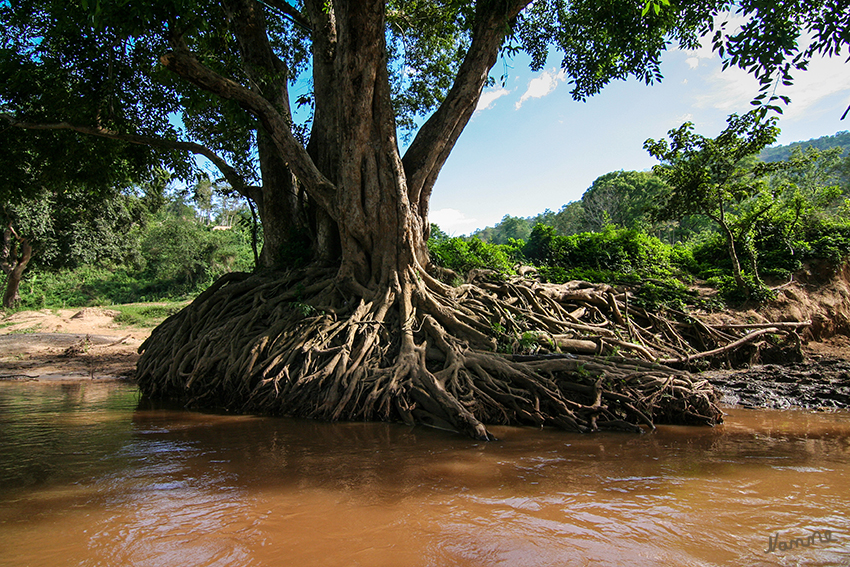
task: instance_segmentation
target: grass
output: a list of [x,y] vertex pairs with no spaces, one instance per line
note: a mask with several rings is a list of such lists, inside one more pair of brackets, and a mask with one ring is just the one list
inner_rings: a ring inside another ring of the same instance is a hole
[[[118,312],[113,321],[122,328],[138,328],[149,329],[157,326],[170,316],[178,312],[189,304],[189,300],[182,301],[118,304],[107,304],[96,306]],[[8,331],[8,334],[28,334],[40,332],[43,324],[39,323],[33,326]],[[9,316],[15,313],[35,310],[20,305],[13,309],[0,309],[0,320],[4,316]],[[22,321],[6,321],[0,323],[0,330],[19,325]],[[59,315],[59,308],[50,309],[53,315]],[[72,307],[69,309],[79,309],[79,307]]]
[[120,312],[112,321],[124,327],[154,327],[162,323],[165,319],[179,311],[188,304],[188,301],[167,303],[111,305],[109,308]]

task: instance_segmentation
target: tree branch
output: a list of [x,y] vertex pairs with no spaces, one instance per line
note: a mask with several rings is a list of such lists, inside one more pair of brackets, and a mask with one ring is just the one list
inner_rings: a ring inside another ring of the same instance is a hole
[[286,16],[294,23],[308,33],[312,33],[312,26],[310,21],[307,17],[294,7],[289,4],[284,0],[258,0],[260,3],[280,12]]
[[230,79],[224,77],[201,64],[179,38],[171,38],[174,50],[163,55],[160,60],[165,67],[195,85],[218,96],[235,101],[257,116],[292,171],[303,185],[307,193],[318,202],[321,207],[330,212],[334,210],[333,206],[336,188],[317,168],[304,148],[292,134],[289,122],[284,119],[272,103],[259,94]]
[[264,4],[269,7],[280,12],[285,16],[293,23],[301,28],[308,33],[313,33],[313,28],[309,18],[300,12],[293,6],[292,6],[285,0],[258,0],[260,4]]
[[243,62],[243,68],[254,90],[275,105],[285,121],[291,122],[291,115],[288,88],[289,69],[274,53],[268,38],[265,15],[255,0],[224,0],[223,4],[231,21],[231,28],[237,39]]
[[208,159],[217,167],[224,177],[238,193],[261,204],[262,195],[258,188],[247,184],[241,175],[221,157],[208,148],[196,143],[170,140],[148,136],[122,133],[99,127],[88,127],[71,124],[67,122],[51,123],[35,123],[19,121],[8,115],[0,116],[9,126],[29,130],[65,130],[87,135],[122,141],[133,144],[165,149],[185,151],[195,154],[202,155]]
[[510,20],[529,4],[530,0],[495,0],[478,4],[472,43],[446,98],[437,110],[420,129],[403,159],[411,202],[419,206],[421,215],[427,211],[427,205],[434,184],[441,169],[466,125],[474,112],[490,70],[497,60],[499,49],[509,28]]
[[[32,256],[32,247],[27,239],[21,238],[17,233],[10,222],[4,232],[3,237],[3,246],[0,255],[0,268],[5,273],[10,276],[15,272],[19,277],[25,269]],[[20,259],[15,249],[15,240],[20,246]]]

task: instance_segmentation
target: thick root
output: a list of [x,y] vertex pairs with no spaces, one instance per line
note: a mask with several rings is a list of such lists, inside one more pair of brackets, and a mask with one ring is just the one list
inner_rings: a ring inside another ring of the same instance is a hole
[[[610,288],[584,285],[546,286],[527,280],[501,281],[485,280],[453,289],[412,268],[394,283],[367,293],[347,291],[330,270],[309,269],[287,274],[227,275],[180,313],[166,320],[143,345],[136,376],[145,397],[182,399],[190,406],[336,420],[390,420],[454,430],[478,439],[492,439],[485,425],[552,426],[579,432],[615,429],[638,432],[661,423],[712,424],[722,421],[713,387],[683,371],[659,364],[658,360],[686,361],[699,353],[683,324],[630,309]],[[718,350],[717,341],[700,336],[707,350]],[[728,330],[709,329],[709,334],[732,338]]]

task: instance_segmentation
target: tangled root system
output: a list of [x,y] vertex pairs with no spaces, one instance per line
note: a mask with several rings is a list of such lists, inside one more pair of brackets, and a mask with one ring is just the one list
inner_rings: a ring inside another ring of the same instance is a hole
[[341,283],[332,269],[309,268],[285,273],[227,274],[183,311],[165,321],[142,346],[137,377],[144,396],[182,400],[190,406],[305,417],[327,420],[386,420],[455,430],[478,439],[491,439],[486,425],[552,426],[579,432],[613,429],[638,432],[659,423],[716,424],[722,420],[712,385],[679,368],[697,359],[720,356],[762,334],[781,331],[773,326],[742,336],[692,320],[682,322],[628,306],[628,296],[607,286],[575,282],[558,286],[521,278],[498,280],[481,273],[460,287],[447,286],[423,271],[411,268],[389,284],[368,291]]

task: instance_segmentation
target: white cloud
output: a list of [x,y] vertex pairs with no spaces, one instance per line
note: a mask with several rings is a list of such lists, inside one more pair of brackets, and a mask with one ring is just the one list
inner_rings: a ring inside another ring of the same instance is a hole
[[449,234],[463,234],[470,231],[476,227],[478,223],[477,219],[466,217],[464,213],[456,209],[448,208],[442,209],[430,212],[429,217],[430,222],[436,224],[445,232]]
[[749,103],[758,93],[759,85],[753,76],[736,67],[730,67],[723,71],[719,66],[706,78],[711,88],[696,97],[696,106],[703,108],[715,108],[730,112],[745,111],[750,108]]
[[[780,85],[775,93],[790,97],[791,104],[783,107],[784,111],[783,118],[787,120],[799,119],[805,116],[807,110],[824,98],[843,92],[850,92],[850,69],[844,61],[845,57],[834,57],[813,60],[806,71],[792,72],[795,81],[791,87]],[[749,102],[758,94],[759,84],[753,76],[736,67],[731,67],[723,71],[718,68],[708,79],[711,90],[697,98],[697,106],[717,108],[729,112],[742,112],[750,108]]]
[[[785,111],[784,116],[790,120],[798,119],[804,117],[805,111],[822,99],[838,93],[850,91],[850,65],[845,63],[845,57],[841,56],[812,61],[807,71],[799,71],[792,73],[795,79],[792,87],[780,87],[780,94],[787,94],[791,99],[791,103]],[[845,97],[844,105],[848,102]]]
[[[752,74],[733,66],[721,71],[720,58],[717,52],[713,51],[710,37],[705,37],[697,50],[683,51],[686,57],[685,61],[690,69],[704,68],[710,74],[707,79],[709,88],[696,98],[698,107],[719,109],[728,112],[744,112],[753,107],[749,104],[759,92],[759,84]],[[815,59],[811,62],[807,71],[792,71],[795,83],[790,87],[779,85],[775,94],[791,97],[791,105],[778,104],[784,109],[783,120],[797,120],[805,117],[814,105],[826,98],[842,92],[850,93],[850,67],[845,62],[845,57],[838,57]],[[740,14],[724,13],[715,18],[715,30],[724,22],[726,33],[736,33],[747,21]],[[804,36],[799,40],[804,46],[810,39]],[[844,109],[850,101],[844,102]]]
[[520,109],[523,103],[530,98],[540,98],[545,96],[554,91],[558,84],[566,79],[566,72],[562,70],[556,74],[547,71],[542,73],[539,77],[532,79],[529,83],[527,90],[516,104],[516,109]]
[[503,88],[492,90],[487,90],[481,93],[476,110],[479,111],[491,108],[496,100],[511,93],[509,91]]
[[[694,50],[681,50],[687,57],[685,61],[691,70],[696,69],[706,60],[714,60],[719,59],[718,54],[714,51],[710,35],[701,38],[700,47]],[[734,33],[739,30],[744,23],[746,23],[746,18],[734,13],[726,12],[715,16],[714,23],[714,29],[725,29],[727,33]]]

